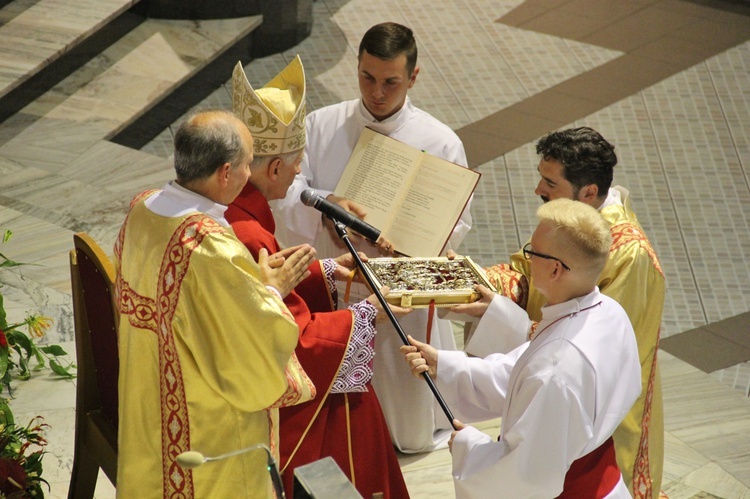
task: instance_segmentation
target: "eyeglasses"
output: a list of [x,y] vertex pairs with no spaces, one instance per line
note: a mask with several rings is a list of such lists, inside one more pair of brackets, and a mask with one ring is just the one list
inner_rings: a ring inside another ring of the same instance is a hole
[[530,249],[532,244],[529,242],[524,246],[522,250],[525,258],[530,260],[530,256],[536,256],[543,259],[554,260],[560,263],[564,269],[570,271],[571,269],[560,259],[553,256],[540,253],[534,251]]

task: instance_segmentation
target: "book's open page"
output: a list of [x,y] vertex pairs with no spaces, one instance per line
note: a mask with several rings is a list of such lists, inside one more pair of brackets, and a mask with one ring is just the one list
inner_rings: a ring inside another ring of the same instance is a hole
[[393,220],[384,236],[390,240],[398,251],[413,257],[434,257],[439,256],[463,210],[477,184],[480,177],[479,173],[423,152],[419,168],[410,185],[407,193],[400,205],[395,208]]
[[415,174],[421,151],[365,127],[361,135],[344,172],[333,194],[359,202],[367,209],[366,221],[383,232],[387,231],[387,225],[397,201],[405,196],[411,177]]
[[448,240],[480,177],[479,173],[429,154],[365,127],[334,192],[338,196],[358,202],[367,209],[366,221],[380,230],[398,252],[411,257],[437,257]]

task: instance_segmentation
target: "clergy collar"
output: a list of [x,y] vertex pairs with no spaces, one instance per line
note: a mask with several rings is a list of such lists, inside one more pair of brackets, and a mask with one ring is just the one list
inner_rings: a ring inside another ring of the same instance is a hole
[[196,212],[200,212],[205,214],[224,227],[228,227],[229,225],[224,216],[227,206],[215,202],[205,197],[179,185],[175,181],[171,181],[164,186],[163,190],[152,196],[146,200],[145,205],[149,210],[159,215],[172,218],[185,216]]
[[597,286],[593,291],[585,295],[554,305],[541,307],[541,310],[543,319],[539,325],[539,330],[551,321],[555,321],[561,317],[577,313],[587,308],[594,306],[601,301],[601,294]]
[[600,211],[607,207],[612,206],[619,206],[623,205],[622,200],[621,192],[615,187],[608,190],[608,194],[601,206],[598,207],[599,212]]
[[374,118],[364,105],[360,98],[358,102],[358,112],[356,116],[358,121],[362,126],[371,128],[386,135],[390,135],[402,127],[407,121],[414,108],[410,101],[410,99],[407,94],[404,104],[401,109],[387,119],[380,121]]

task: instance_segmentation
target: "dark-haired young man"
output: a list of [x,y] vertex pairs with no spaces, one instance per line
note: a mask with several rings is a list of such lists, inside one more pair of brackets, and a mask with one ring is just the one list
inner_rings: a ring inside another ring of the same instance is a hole
[[[369,127],[416,148],[460,165],[466,165],[466,156],[460,139],[450,128],[411,103],[407,94],[415,83],[418,74],[416,41],[410,28],[391,22],[376,25],[369,29],[361,40],[358,58],[359,98],[318,109],[307,117],[307,146],[301,169],[286,197],[273,205],[277,225],[276,234],[279,241],[288,246],[305,242],[314,244],[320,258],[335,257],[341,253],[340,243],[323,223],[320,213],[300,204],[300,192],[309,187],[362,218],[367,216],[363,208],[353,201],[336,197],[332,195],[363,128]],[[404,367],[398,351],[401,341],[390,324],[383,323],[376,338],[373,384],[380,400],[395,445],[403,452],[429,451],[446,444],[450,434],[450,423],[440,410],[426,383],[412,377]],[[434,318],[430,334],[431,344],[439,349],[456,349],[450,323]],[[426,310],[416,310],[400,322],[404,329],[422,341],[427,339],[428,314]],[[457,248],[471,227],[471,216],[467,207],[456,226],[445,250]],[[388,247],[375,247],[360,239],[356,248],[372,257],[390,253]],[[364,285],[352,286],[352,302],[365,299],[370,293]]]
[[[657,353],[665,291],[664,275],[654,250],[630,206],[629,192],[621,186],[610,187],[617,158],[613,146],[592,128],[581,127],[554,132],[540,139],[536,146],[540,159],[538,170],[541,177],[535,192],[544,202],[564,198],[580,201],[597,209],[609,224],[613,240],[607,261],[597,283],[602,293],[618,301],[627,312],[636,335],[642,372],[642,390],[640,396],[614,435],[618,463],[627,486],[635,498],[659,498],[664,454],[663,416],[660,378],[657,366]],[[522,250],[511,256],[511,264],[500,264],[487,269],[490,279],[499,291],[523,307],[533,321],[539,321],[545,298],[531,281],[529,263]],[[479,327],[467,342],[466,351],[477,356],[506,351],[525,339],[485,333]]]

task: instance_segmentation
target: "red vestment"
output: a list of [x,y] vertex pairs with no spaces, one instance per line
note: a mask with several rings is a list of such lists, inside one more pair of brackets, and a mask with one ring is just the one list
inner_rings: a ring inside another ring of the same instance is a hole
[[[334,310],[335,297],[331,296],[320,261],[315,261],[310,267],[311,275],[283,300],[294,316],[300,331],[299,343],[295,350],[300,363],[316,387],[317,397],[312,401],[280,409],[280,463],[287,496],[292,497],[294,468],[331,455],[363,497],[367,498],[380,491],[387,498],[408,498],[408,493],[377,396],[368,382],[368,392],[354,393],[331,393],[331,388],[344,358],[353,330],[353,313],[349,310]],[[238,237],[257,259],[260,248],[266,248],[271,255],[281,250],[275,238],[275,222],[267,199],[249,182],[243,191],[229,207],[225,215]]]

